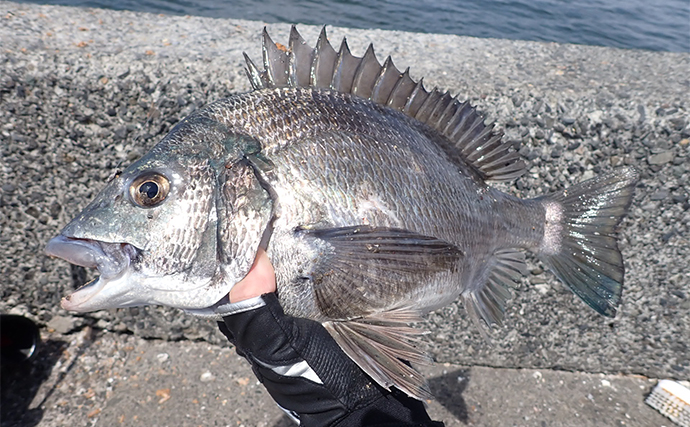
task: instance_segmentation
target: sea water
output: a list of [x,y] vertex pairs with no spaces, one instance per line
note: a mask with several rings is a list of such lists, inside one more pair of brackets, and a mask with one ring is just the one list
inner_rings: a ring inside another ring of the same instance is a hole
[[317,25],[330,25],[358,28],[373,28],[431,33],[444,33],[480,37],[569,43],[664,51],[690,52],[690,0],[450,0],[232,0],[228,1],[210,0],[122,0],[115,2],[104,0],[27,0],[35,3],[107,8],[169,14],[257,20],[269,23],[299,23]]

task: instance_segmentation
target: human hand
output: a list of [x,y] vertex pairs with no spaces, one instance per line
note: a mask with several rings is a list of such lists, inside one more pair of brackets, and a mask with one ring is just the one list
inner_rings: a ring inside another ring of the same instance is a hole
[[229,294],[229,298],[231,303],[239,302],[247,299],[276,291],[276,282],[274,269],[266,252],[263,248],[259,248],[253,264],[245,278],[234,285]]

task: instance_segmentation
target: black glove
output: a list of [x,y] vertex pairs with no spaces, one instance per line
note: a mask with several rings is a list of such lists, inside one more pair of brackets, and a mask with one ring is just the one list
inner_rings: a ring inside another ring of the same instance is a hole
[[220,331],[237,347],[237,352],[251,363],[254,373],[280,407],[299,421],[301,426],[336,426],[340,427],[361,426],[426,426],[443,427],[442,423],[432,421],[427,414],[422,402],[411,398],[396,389],[388,391],[371,380],[341,349],[325,329],[317,322],[308,319],[291,317],[284,314],[275,294],[266,294],[252,304],[249,310],[226,316],[219,324]]

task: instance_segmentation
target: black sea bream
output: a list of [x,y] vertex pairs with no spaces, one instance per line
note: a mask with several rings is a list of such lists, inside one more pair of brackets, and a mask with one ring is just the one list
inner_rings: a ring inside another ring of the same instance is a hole
[[472,106],[437,90],[428,91],[394,66],[389,57],[381,66],[370,46],[362,58],[352,56],[344,40],[336,53],[323,32],[312,50],[293,27],[287,49],[279,48],[264,31],[262,71],[247,58],[247,72],[254,90],[209,104],[183,120],[152,150],[116,177],[47,247],[47,252],[79,265],[98,268],[100,277],[64,299],[63,308],[78,311],[156,304],[180,308],[198,315],[219,315],[231,288],[246,275],[260,246],[266,249],[276,271],[279,300],[288,314],[321,321],[343,350],[383,387],[395,386],[418,399],[430,396],[422,375],[402,361],[421,362],[428,358],[416,346],[417,331],[407,325],[425,313],[460,298],[471,317],[486,326],[500,322],[511,284],[525,270],[522,249],[533,251],[584,302],[603,315],[615,316],[623,282],[623,262],[613,233],[629,205],[638,174],[631,168],[622,168],[547,196],[523,200],[492,188],[486,182],[511,180],[523,173],[525,166],[513,148]]

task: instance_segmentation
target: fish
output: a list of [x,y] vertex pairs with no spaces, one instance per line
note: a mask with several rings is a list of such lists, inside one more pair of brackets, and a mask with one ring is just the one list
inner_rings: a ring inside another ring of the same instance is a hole
[[349,357],[385,389],[396,387],[415,399],[432,398],[427,384],[413,364],[431,361],[420,344],[421,331],[413,324],[426,314],[459,299],[471,319],[485,330],[501,323],[511,287],[526,273],[525,251],[530,251],[588,306],[604,316],[614,316],[621,301],[625,265],[615,237],[620,223],[629,208],[639,174],[633,167],[622,167],[556,192],[527,200],[498,190],[491,184],[516,180],[527,168],[514,146],[468,102],[436,88],[430,90],[394,65],[390,55],[381,65],[371,44],[362,57],[353,56],[345,38],[336,51],[323,28],[314,48],[308,45],[293,25],[287,47],[274,43],[264,27],[261,68],[245,54],[246,71],[253,90],[213,102],[184,118],[146,154],[120,173],[46,246],[46,253],[74,264],[97,269],[101,275],[62,300],[62,308],[79,312],[144,305],[172,306],[201,317],[219,317],[233,286],[246,276],[260,248],[266,251],[275,269],[279,302],[288,315],[319,321]]

